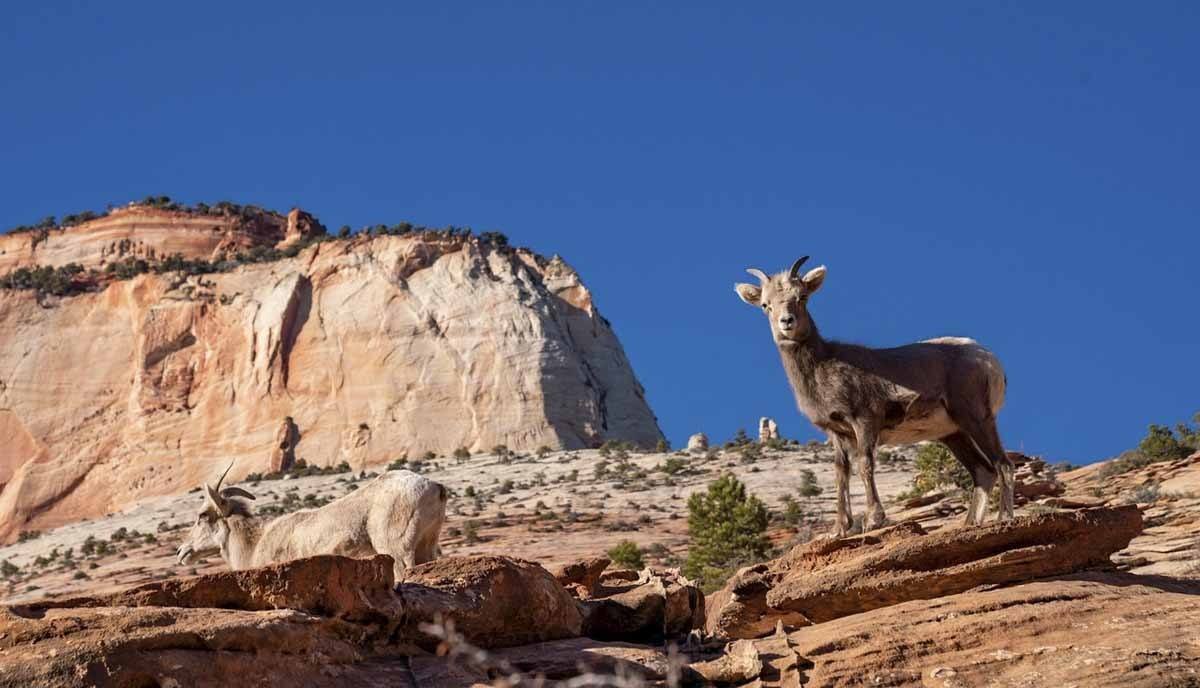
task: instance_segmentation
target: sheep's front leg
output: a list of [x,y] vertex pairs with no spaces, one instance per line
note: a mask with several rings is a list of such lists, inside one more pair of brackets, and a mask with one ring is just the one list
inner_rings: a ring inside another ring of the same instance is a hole
[[855,427],[859,476],[863,483],[867,502],[867,515],[863,531],[881,527],[887,522],[886,514],[878,494],[874,476],[875,472],[875,463],[876,447],[878,440],[878,433],[870,423],[861,423]]
[[829,435],[834,448],[835,482],[837,493],[837,510],[835,526],[835,533],[837,537],[845,537],[849,532],[853,522],[849,500],[849,485],[850,461],[848,449],[844,441],[834,435]]

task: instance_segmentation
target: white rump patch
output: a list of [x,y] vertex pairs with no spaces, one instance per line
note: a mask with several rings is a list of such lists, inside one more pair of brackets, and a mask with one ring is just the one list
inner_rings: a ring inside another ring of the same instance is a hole
[[978,346],[978,341],[965,337],[957,337],[949,336],[947,337],[941,337],[925,340],[920,343],[944,344],[965,346],[974,345]]

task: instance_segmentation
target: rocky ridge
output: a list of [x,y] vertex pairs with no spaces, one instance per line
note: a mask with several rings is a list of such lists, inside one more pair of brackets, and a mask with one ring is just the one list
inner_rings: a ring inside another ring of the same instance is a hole
[[[925,533],[913,523],[840,540],[824,539],[794,548],[779,559],[744,571],[710,600],[676,572],[652,568],[636,571],[613,570],[602,557],[563,565],[553,574],[531,562],[491,555],[454,556],[416,567],[394,582],[387,557],[358,561],[321,556],[255,570],[170,579],[112,593],[0,607],[0,686],[271,685],[283,681],[306,685],[472,686],[546,684],[591,673],[603,685],[903,686],[1048,685],[1127,686],[1194,685],[1200,670],[1200,583],[1117,572],[1106,558],[1142,527],[1136,507],[1102,508],[1025,515],[1014,522]],[[731,600],[765,588],[768,615],[747,626],[745,614],[729,614]],[[840,576],[871,595],[820,582]],[[916,571],[917,577],[882,573]]]

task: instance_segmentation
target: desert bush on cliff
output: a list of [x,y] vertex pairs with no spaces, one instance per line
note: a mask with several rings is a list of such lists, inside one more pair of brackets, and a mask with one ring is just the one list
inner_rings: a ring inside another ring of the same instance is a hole
[[52,268],[47,266],[28,268],[19,268],[8,273],[0,278],[0,288],[18,290],[34,290],[43,295],[66,296],[87,291],[95,286],[95,279],[75,262],[66,265]]
[[706,492],[694,493],[688,500],[689,551],[683,570],[685,575],[698,581],[706,591],[714,590],[738,568],[767,558],[771,546],[765,535],[769,520],[769,513],[764,503],[755,496],[747,494],[745,486],[732,475],[725,475],[710,484]]
[[86,210],[79,213],[66,215],[62,218],[61,225],[63,228],[81,224],[103,216],[90,210]]
[[629,540],[624,540],[619,543],[607,551],[607,555],[612,562],[614,564],[621,568],[639,570],[645,567],[643,552],[637,544]]
[[[1184,458],[1192,453],[1200,450],[1200,427],[1195,427],[1187,423],[1178,423],[1174,429],[1159,424],[1151,424],[1146,435],[1139,443],[1137,448],[1126,452],[1103,466],[1099,475],[1106,477],[1123,473],[1157,462],[1168,461]],[[1200,413],[1193,415],[1193,422],[1200,424]]]
[[900,496],[901,498],[921,496],[939,487],[952,486],[965,490],[971,489],[973,483],[970,475],[954,456],[950,450],[940,443],[929,442],[920,446],[914,460],[915,473],[910,491]]

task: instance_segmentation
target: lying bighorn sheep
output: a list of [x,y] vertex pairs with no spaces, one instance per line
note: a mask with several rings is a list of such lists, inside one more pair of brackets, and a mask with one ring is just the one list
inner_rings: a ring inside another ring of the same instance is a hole
[[849,507],[849,453],[854,451],[866,493],[869,515],[865,527],[877,527],[887,521],[874,483],[875,451],[877,444],[939,440],[947,446],[973,477],[974,488],[966,518],[967,524],[982,523],[987,513],[988,496],[999,475],[1001,486],[1000,518],[1013,518],[1013,464],[1004,452],[994,419],[1003,403],[1007,381],[999,360],[989,351],[969,338],[944,337],[888,349],[874,349],[822,339],[807,309],[807,298],[819,289],[827,271],[823,265],[798,276],[807,255],[773,278],[754,268],[746,270],[759,279],[760,285],[737,284],[735,289],[744,302],[762,308],[770,322],[771,330],[800,410],[828,436],[836,451],[837,535],[844,535],[853,523]]
[[444,518],[447,493],[442,485],[409,471],[391,471],[380,476],[363,487],[320,508],[303,510],[281,516],[267,522],[251,514],[249,504],[240,498],[255,499],[251,493],[239,487],[221,487],[228,468],[214,486],[204,485],[205,502],[188,537],[178,550],[178,562],[187,563],[201,552],[219,549],[222,556],[232,569],[239,570],[322,554],[362,557],[384,554],[392,556],[397,576],[407,568],[433,560],[440,555],[438,540]]

